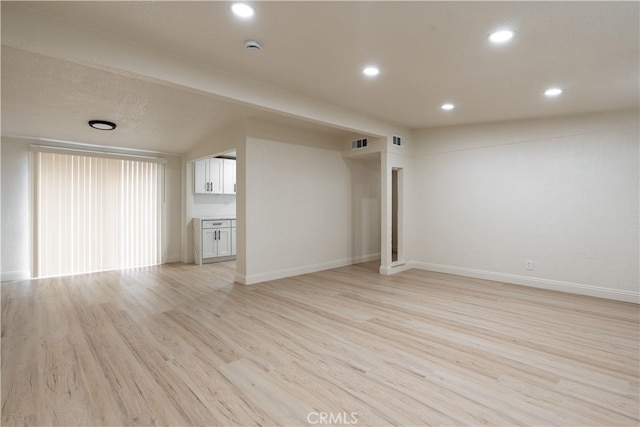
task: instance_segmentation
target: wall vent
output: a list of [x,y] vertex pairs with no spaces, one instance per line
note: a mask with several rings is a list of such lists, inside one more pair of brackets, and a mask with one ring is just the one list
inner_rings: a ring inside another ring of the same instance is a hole
[[393,134],[392,141],[393,145],[397,146],[402,147],[405,145],[405,138],[400,136],[394,135]]
[[367,138],[363,138],[361,139],[353,140],[352,143],[352,150],[357,149],[366,148],[368,145],[368,140]]

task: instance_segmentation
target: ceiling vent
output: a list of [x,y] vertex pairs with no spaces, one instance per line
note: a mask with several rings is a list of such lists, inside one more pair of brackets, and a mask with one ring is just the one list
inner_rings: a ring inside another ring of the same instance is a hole
[[394,135],[393,134],[392,141],[392,142],[394,146],[403,147],[405,144],[405,138],[400,136]]
[[362,138],[364,139],[360,139],[354,140],[352,142],[352,150],[366,148],[368,145],[368,139],[366,138]]

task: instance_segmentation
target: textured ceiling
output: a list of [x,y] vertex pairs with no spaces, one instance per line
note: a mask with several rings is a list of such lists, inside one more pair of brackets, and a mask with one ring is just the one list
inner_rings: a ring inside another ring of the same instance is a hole
[[[193,63],[237,75],[316,100],[343,107],[408,128],[416,128],[552,116],[615,109],[638,107],[640,65],[639,4],[635,2],[255,2],[256,16],[247,22],[231,16],[228,2],[127,2],[2,2],[4,20],[6,3],[35,11],[64,22],[104,34],[110,34]],[[116,74],[57,59],[2,46],[2,134],[33,134],[101,143],[88,129],[61,132],[98,115],[115,110],[129,132],[121,136],[143,148],[182,152],[225,123],[243,117],[261,114],[256,108]],[[497,47],[487,42],[489,32],[505,25],[517,31],[514,41]],[[365,79],[359,71],[370,62],[379,65],[382,71],[376,79]],[[562,86],[565,94],[554,100],[541,94],[550,85]],[[260,52],[247,52],[242,46],[246,39],[258,39],[264,47]],[[456,103],[456,109],[447,113],[438,108],[445,101]]]
[[[138,149],[179,153],[194,142],[203,140],[218,128],[231,121],[258,114],[256,110],[228,103],[220,103],[214,99],[193,93],[93,69],[88,67],[7,47],[3,47],[2,55],[2,131],[5,135],[60,139],[67,141],[101,145],[133,146]],[[87,121],[98,118],[107,118],[118,124],[117,133],[95,131],[87,126]]]

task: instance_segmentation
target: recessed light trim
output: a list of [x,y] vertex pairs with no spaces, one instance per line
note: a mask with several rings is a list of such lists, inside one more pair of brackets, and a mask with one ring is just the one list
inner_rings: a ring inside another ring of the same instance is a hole
[[245,3],[232,3],[231,8],[232,12],[237,16],[244,19],[248,19],[254,16],[255,12],[253,7]]
[[489,39],[492,43],[499,44],[505,43],[511,40],[515,34],[513,30],[504,29],[502,30],[496,31],[490,34]]
[[453,110],[455,107],[455,105],[451,103],[444,103],[446,104],[442,104],[440,108],[443,110],[448,111]]
[[374,77],[378,75],[379,75],[380,71],[378,67],[374,66],[368,66],[364,68],[362,72],[367,76],[370,77]]
[[91,127],[98,130],[113,130],[117,127],[115,123],[109,121],[101,120],[90,120],[88,123],[90,127]]
[[563,92],[561,88],[555,87],[547,89],[544,93],[546,97],[555,97],[559,96]]

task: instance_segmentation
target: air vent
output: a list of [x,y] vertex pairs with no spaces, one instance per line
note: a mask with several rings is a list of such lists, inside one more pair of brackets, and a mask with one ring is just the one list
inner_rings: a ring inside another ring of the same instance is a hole
[[405,145],[405,138],[403,137],[394,135],[392,139],[392,141],[393,145],[397,146],[402,147]]
[[352,151],[353,149],[357,149],[366,148],[368,145],[368,139],[366,138],[362,138],[364,139],[353,140],[352,143]]

